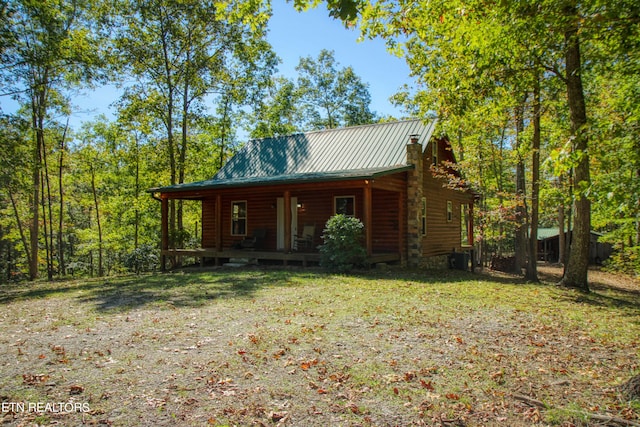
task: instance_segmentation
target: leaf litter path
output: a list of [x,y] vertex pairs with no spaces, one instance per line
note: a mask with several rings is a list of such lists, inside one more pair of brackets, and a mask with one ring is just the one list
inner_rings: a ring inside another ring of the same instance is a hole
[[461,272],[407,272],[396,270],[351,276],[336,276],[314,271],[255,269],[240,271],[220,270],[57,284],[35,284],[30,288],[8,289],[2,298],[0,349],[0,394],[2,402],[78,403],[83,410],[57,411],[2,411],[7,425],[57,424],[146,425],[242,425],[343,426],[478,425],[591,425],[584,412],[608,415],[640,423],[638,402],[622,402],[613,387],[639,371],[640,288],[600,288],[588,296],[548,285],[529,285],[505,276],[473,275]]

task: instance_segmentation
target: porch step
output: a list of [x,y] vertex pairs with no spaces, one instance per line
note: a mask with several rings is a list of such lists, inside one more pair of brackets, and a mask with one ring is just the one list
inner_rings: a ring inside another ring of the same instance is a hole
[[243,258],[231,258],[230,257],[229,262],[223,264],[224,267],[244,267],[244,266],[257,263],[257,259]]

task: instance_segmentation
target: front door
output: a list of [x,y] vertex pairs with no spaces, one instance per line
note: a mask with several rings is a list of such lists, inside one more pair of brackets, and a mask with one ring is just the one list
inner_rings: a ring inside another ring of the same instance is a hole
[[[284,203],[284,198],[277,198],[277,250],[284,250],[285,246],[285,226]],[[291,197],[291,248],[294,248],[294,242],[297,235],[297,197]]]

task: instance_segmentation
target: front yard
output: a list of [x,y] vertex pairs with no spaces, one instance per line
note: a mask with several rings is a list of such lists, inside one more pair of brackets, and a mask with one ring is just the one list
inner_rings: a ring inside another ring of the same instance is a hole
[[313,270],[255,268],[244,270],[224,270],[20,285],[0,290],[0,398],[5,425],[59,424],[64,425],[96,424],[120,426],[148,425],[381,426],[442,425],[640,425],[640,402],[621,399],[615,387],[640,372],[640,285],[631,279],[603,280],[588,295],[546,284],[524,284],[511,277],[447,271],[379,271],[350,276],[331,275]]

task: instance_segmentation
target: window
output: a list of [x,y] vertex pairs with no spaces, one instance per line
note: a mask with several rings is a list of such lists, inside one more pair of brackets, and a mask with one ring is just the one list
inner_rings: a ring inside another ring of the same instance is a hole
[[427,207],[426,203],[426,199],[424,196],[421,200],[421,233],[424,237],[426,234],[427,229],[426,222],[426,211],[427,211],[426,207]]
[[453,218],[453,206],[452,201],[447,201],[447,214],[446,212],[447,218],[447,222],[452,222]]
[[239,235],[243,236],[246,235],[247,225],[247,201],[233,201],[232,204],[232,223],[231,221],[232,226],[231,235]]
[[342,214],[348,216],[355,216],[355,196],[338,196],[334,198],[334,206],[335,214]]

